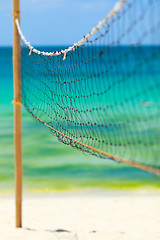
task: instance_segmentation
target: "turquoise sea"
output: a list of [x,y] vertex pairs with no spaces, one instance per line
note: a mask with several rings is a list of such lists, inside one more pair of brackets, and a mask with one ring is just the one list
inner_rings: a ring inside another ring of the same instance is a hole
[[[52,135],[48,129],[35,121],[23,107],[22,122],[23,120],[23,171],[24,175],[23,182],[25,191],[41,191],[64,190],[69,190],[94,188],[125,189],[131,189],[160,188],[160,178],[151,174],[124,164],[119,164],[109,160],[100,159],[94,156],[91,156],[63,144],[58,141],[56,137]],[[1,47],[0,50],[0,192],[14,192],[14,156],[13,133],[13,107],[12,103],[13,97],[12,55],[12,47]]]

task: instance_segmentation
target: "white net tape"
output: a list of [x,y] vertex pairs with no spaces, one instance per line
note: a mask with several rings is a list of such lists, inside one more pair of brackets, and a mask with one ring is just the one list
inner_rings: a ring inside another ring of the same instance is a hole
[[75,48],[83,45],[91,36],[95,34],[98,30],[99,29],[105,25],[108,20],[108,19],[112,18],[115,14],[121,10],[127,0],[121,0],[117,2],[109,13],[103,20],[98,23],[96,27],[95,27],[82,39],[78,42],[73,44],[74,45],[66,49],[60,51],[48,52],[41,51],[36,49],[27,41],[22,32],[19,22],[17,18],[15,20],[16,25],[20,36],[25,45],[30,49],[30,53],[29,54],[33,53],[32,52],[36,53],[40,55],[49,56],[57,56],[61,54],[64,54],[63,61],[66,57],[66,54],[70,51],[76,50],[75,49]]

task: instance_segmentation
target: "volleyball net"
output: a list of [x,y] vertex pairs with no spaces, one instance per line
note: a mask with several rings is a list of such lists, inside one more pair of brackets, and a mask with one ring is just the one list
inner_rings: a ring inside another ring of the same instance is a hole
[[160,149],[159,145],[160,141],[160,13],[159,15],[160,4],[160,0],[120,0],[103,20],[77,43],[72,46],[61,50],[47,47],[44,49],[36,49],[25,39],[17,19],[16,20],[17,27],[22,40],[21,51],[21,100],[23,105],[34,118],[48,127],[54,135],[56,135],[59,141],[93,155],[103,158],[108,158],[119,162],[123,162],[160,175]]

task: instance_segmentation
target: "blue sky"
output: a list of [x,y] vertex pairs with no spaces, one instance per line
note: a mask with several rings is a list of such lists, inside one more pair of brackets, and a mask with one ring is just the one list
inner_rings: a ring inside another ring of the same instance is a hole
[[[21,12],[21,26],[25,37],[30,41],[33,46],[40,45],[71,45],[78,41],[92,29],[99,21],[103,19],[114,5],[117,0],[20,0]],[[0,46],[12,46],[12,17],[8,15],[12,13],[12,0],[0,0],[0,30],[1,34],[0,39]],[[137,27],[137,31],[135,35],[132,36],[133,39],[139,35],[140,36],[146,27],[148,23],[152,22],[159,20],[158,14],[154,14],[152,11],[152,16],[148,15],[146,19],[146,23]],[[139,7],[135,9],[143,9],[143,5],[147,3],[147,0],[137,0],[136,3]],[[153,35],[152,36],[152,41],[154,40],[153,44],[160,44],[160,39]],[[154,11],[159,11],[160,5],[160,0],[156,0],[156,8],[154,8]],[[144,44],[150,44],[149,37],[146,37]],[[128,40],[124,38],[125,44],[127,44]],[[137,10],[134,14],[138,14]]]
[[[20,0],[21,12],[21,19],[22,29],[25,36],[33,45],[55,45],[72,44],[78,41],[94,27],[99,21],[103,19],[114,4],[117,0]],[[12,13],[12,0],[0,0],[0,29],[1,33],[0,40],[0,46],[8,45],[12,45],[12,17],[8,15]]]

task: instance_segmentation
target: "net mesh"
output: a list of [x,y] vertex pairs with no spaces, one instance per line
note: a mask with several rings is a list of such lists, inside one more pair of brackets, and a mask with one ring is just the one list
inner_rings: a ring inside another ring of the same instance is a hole
[[[62,142],[69,145],[102,158],[108,158],[119,160],[111,156],[118,156],[134,162],[154,167],[159,169],[160,165],[160,150],[159,146],[160,138],[160,40],[160,13],[159,15],[160,4],[160,0],[128,0],[120,11],[113,17],[95,34],[82,46],[78,47],[73,51],[68,52],[65,60],[63,60],[63,55],[55,56],[44,56],[33,53],[29,56],[29,49],[22,44],[21,64],[22,84],[22,102],[25,107],[32,115],[36,119],[47,126],[58,138]],[[44,48],[48,51],[53,51],[58,49],[50,48]],[[104,154],[108,153],[112,155]]]

